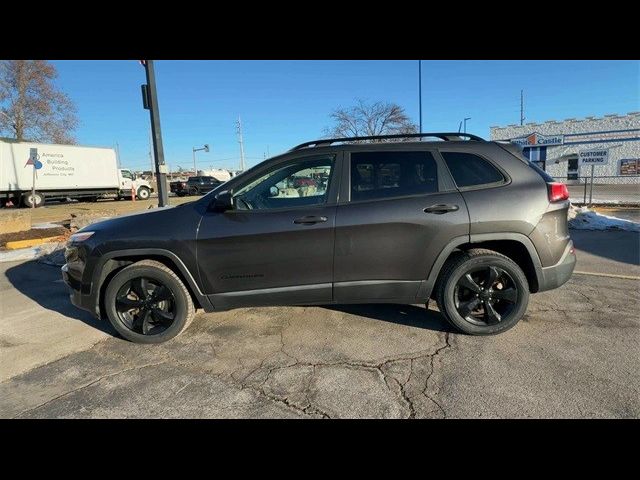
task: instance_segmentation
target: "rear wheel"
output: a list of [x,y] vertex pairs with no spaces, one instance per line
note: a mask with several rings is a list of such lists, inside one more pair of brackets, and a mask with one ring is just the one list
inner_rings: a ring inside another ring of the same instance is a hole
[[157,261],[144,260],[125,267],[112,278],[105,292],[104,303],[108,318],[112,325],[124,338],[137,343],[159,343],[172,339],[186,328],[194,316],[194,305],[188,290],[178,276],[169,268]]
[[31,192],[23,194],[22,198],[22,202],[25,207],[31,208],[35,205],[36,208],[43,206],[45,203],[45,196],[40,193],[36,191],[34,195],[33,196]]
[[436,298],[439,309],[453,326],[465,333],[475,335],[483,335],[496,334],[507,330],[515,325],[522,317],[526,311],[529,298],[529,286],[525,275],[518,265],[509,258],[494,251],[482,249],[473,249],[449,260],[445,265],[437,285]]

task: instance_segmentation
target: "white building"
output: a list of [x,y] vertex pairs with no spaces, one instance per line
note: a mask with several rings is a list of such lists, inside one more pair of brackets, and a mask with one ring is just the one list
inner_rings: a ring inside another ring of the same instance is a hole
[[[568,119],[561,121],[547,121],[543,123],[529,123],[522,125],[511,125],[504,127],[495,126],[490,128],[491,140],[509,141],[522,145],[526,156],[554,177],[562,180],[575,181],[591,175],[591,165],[580,165],[579,152],[594,150],[608,150],[608,164],[594,166],[595,177],[609,177],[618,176],[627,177],[629,183],[637,183],[640,176],[640,112],[631,112],[625,115],[606,115],[602,118],[588,117],[584,119]],[[609,183],[606,178],[599,178],[599,183]],[[610,180],[617,183],[625,179],[619,178]]]

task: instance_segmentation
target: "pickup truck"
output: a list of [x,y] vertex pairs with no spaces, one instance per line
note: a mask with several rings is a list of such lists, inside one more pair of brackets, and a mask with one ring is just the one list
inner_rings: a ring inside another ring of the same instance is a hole
[[170,191],[178,196],[207,194],[207,193],[223,183],[222,181],[210,176],[196,176],[192,177],[189,177],[186,182],[180,181],[170,182]]

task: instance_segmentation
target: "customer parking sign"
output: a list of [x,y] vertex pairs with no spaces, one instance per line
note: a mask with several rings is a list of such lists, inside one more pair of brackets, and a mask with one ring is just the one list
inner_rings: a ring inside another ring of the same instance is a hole
[[578,153],[580,163],[583,165],[604,165],[608,164],[609,158],[609,149],[591,149],[589,150],[583,150]]

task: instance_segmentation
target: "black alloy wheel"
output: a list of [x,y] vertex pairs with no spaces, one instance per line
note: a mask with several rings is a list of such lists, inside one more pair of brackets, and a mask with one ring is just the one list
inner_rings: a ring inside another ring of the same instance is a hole
[[133,332],[145,335],[156,335],[163,332],[172,325],[176,317],[176,304],[173,292],[166,286],[157,280],[145,277],[138,277],[125,282],[118,291],[116,295],[116,311],[121,322]]
[[472,269],[458,279],[454,293],[456,309],[460,316],[469,322],[478,325],[492,325],[507,320],[514,311],[518,298],[518,287],[508,272],[501,268],[494,266],[487,266]]
[[472,335],[491,335],[506,331],[516,325],[526,312],[530,291],[528,280],[522,268],[510,258],[498,252],[486,249],[477,248],[455,253],[449,258],[441,270],[434,293],[439,310],[451,324],[461,332]]

